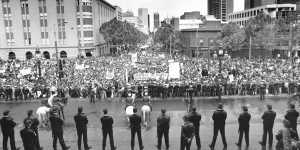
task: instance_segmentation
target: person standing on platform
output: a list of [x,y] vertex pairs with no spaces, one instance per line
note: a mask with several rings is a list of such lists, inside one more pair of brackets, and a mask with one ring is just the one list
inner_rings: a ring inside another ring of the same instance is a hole
[[195,138],[197,146],[197,150],[200,150],[201,148],[201,144],[199,132],[200,126],[201,116],[200,114],[196,112],[196,107],[193,107],[191,112],[188,117],[189,117],[188,119],[192,122],[195,128]]
[[143,150],[144,148],[142,140],[141,131],[141,125],[142,121],[141,116],[137,115],[137,108],[134,108],[133,111],[134,114],[129,117],[130,122],[131,134],[131,150],[134,150],[135,138],[135,134],[137,134],[140,150]]
[[28,119],[24,121],[24,124],[25,128],[20,131],[21,138],[23,143],[24,149],[25,150],[38,150],[38,147],[36,141],[38,140],[36,140],[37,138],[35,132],[31,129],[32,121],[29,119]]
[[7,110],[3,112],[3,116],[0,121],[1,128],[2,132],[3,138],[2,146],[3,150],[8,150],[7,145],[8,139],[9,137],[10,142],[10,146],[11,150],[17,150],[15,143],[14,127],[17,125],[9,115],[10,111]]
[[208,146],[212,149],[214,149],[215,144],[218,134],[219,130],[220,131],[224,148],[227,148],[227,145],[225,133],[225,122],[227,117],[227,113],[223,108],[223,104],[220,104],[219,103],[218,108],[213,114],[212,118],[214,122],[214,133],[212,141],[210,145]]
[[267,145],[266,144],[267,134],[269,135],[269,147],[272,147],[273,143],[273,133],[274,119],[275,121],[276,114],[272,109],[272,105],[267,105],[267,108],[268,110],[264,112],[264,113],[261,118],[263,119],[263,134],[262,141],[258,142],[263,146]]
[[181,128],[181,135],[180,146],[180,150],[190,150],[192,140],[195,134],[195,128],[193,124],[189,121],[188,116],[185,116],[183,117],[184,123]]
[[102,146],[102,150],[105,150],[106,145],[106,141],[107,135],[109,135],[111,150],[116,150],[116,148],[114,144],[113,131],[113,120],[112,116],[110,116],[106,113],[108,113],[107,109],[105,109],[103,110],[104,116],[102,116],[100,120],[101,120],[102,128],[103,137]]
[[289,110],[287,112],[285,116],[285,120],[286,118],[290,123],[290,127],[295,131],[297,140],[299,140],[299,138],[297,130],[297,118],[299,117],[299,113],[300,112],[296,111],[295,106],[294,104],[290,104],[289,106]]
[[26,121],[28,120],[32,121],[29,123],[31,123],[30,127],[34,132],[36,136],[35,137],[36,142],[37,150],[41,150],[44,149],[40,146],[39,139],[39,131],[38,133],[39,120],[37,118],[33,117],[33,110],[29,110],[27,113],[27,117],[25,118],[23,122],[25,126]]
[[157,119],[157,132],[158,144],[157,146],[158,150],[161,150],[162,138],[164,135],[166,150],[170,149],[169,148],[169,135],[170,121],[170,117],[166,115],[166,110],[164,109],[161,110],[161,114]]
[[78,140],[77,142],[78,148],[78,150],[81,150],[81,143],[83,137],[84,149],[87,150],[91,149],[92,148],[88,146],[87,129],[88,120],[87,116],[83,113],[83,108],[81,107],[78,108],[78,113],[74,116],[74,120],[76,125]]
[[71,148],[65,144],[63,136],[63,125],[64,123],[62,119],[58,117],[58,112],[51,112],[50,118],[49,118],[51,126],[53,139],[53,149],[56,150],[57,150],[57,139],[58,139],[60,143],[63,150],[67,150]]
[[239,133],[239,138],[238,143],[235,144],[240,147],[242,144],[242,139],[244,134],[245,134],[245,138],[246,146],[249,147],[249,124],[251,117],[251,116],[248,112],[248,108],[247,106],[243,106],[242,108],[243,112],[240,114],[238,119],[239,127],[238,131]]

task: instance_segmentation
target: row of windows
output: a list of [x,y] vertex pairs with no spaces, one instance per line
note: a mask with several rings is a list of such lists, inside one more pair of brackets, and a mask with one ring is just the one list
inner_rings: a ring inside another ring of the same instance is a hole
[[3,14],[6,15],[11,14],[11,8],[9,7],[5,7],[5,4],[3,7]]
[[[230,19],[236,19],[248,17],[252,17],[258,15],[260,12],[260,10],[254,10],[256,11],[252,11],[239,14],[230,15],[229,18]],[[261,12],[263,11],[262,9]]]
[[[83,25],[93,25],[93,19],[91,18],[83,18],[82,22],[83,20]],[[80,18],[77,18],[77,25],[80,25]]]
[[5,27],[11,27],[12,25],[12,20],[4,20]]
[[[93,37],[93,31],[83,31],[83,33],[84,37],[89,38]],[[79,37],[81,37],[81,32],[78,32]]]

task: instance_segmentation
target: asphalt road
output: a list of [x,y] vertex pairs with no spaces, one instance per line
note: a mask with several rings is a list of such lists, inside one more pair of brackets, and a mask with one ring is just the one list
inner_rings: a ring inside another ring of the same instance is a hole
[[[95,104],[91,104],[85,99],[70,99],[68,104],[65,108],[65,113],[66,117],[64,134],[67,145],[70,145],[72,150],[77,150],[77,138],[73,116],[76,114],[78,106],[82,106],[89,119],[88,130],[88,134],[89,144],[93,147],[92,150],[97,149],[102,149],[102,140],[100,120],[104,107],[108,109],[110,114],[114,117],[114,136],[116,145],[118,150],[130,150],[130,131],[125,116],[124,104],[117,99],[104,101],[99,101]],[[236,98],[223,99],[224,107],[228,114],[228,118],[226,122],[226,134],[228,146],[227,150],[234,150],[239,149],[235,146],[238,136],[238,130],[237,118],[241,110],[241,106],[245,105],[249,106],[249,111],[252,116],[250,128],[250,145],[249,150],[255,150],[262,149],[258,143],[261,139],[262,135],[262,122],[260,118],[265,109],[265,104],[272,104],[274,109],[277,113],[276,121],[274,129],[275,134],[282,126],[281,121],[287,109],[287,97],[271,97],[264,101],[260,101],[257,97],[236,97]],[[161,108],[167,108],[167,114],[171,117],[170,140],[170,150],[179,150],[180,132],[180,127],[183,123],[182,118],[186,112],[186,106],[182,99],[170,99],[165,101],[157,101],[153,102],[153,111],[151,115],[151,123],[150,128],[143,128],[142,134],[145,150],[155,150],[157,142],[156,133],[156,118],[159,116]],[[211,117],[219,102],[213,99],[203,99],[195,101],[195,105],[202,116],[200,131],[202,150],[207,150],[212,139],[213,131]],[[0,103],[0,111],[7,109],[11,110],[11,115],[16,122],[20,123],[16,129],[16,142],[18,147],[22,147],[22,143],[19,134],[22,127],[22,121],[26,116],[26,111],[30,109],[36,110],[41,105],[37,102],[32,102],[28,103]],[[51,131],[44,129],[40,129],[40,141],[45,150],[52,150],[52,142]],[[222,149],[223,145],[220,136],[218,138],[215,149],[217,150]],[[194,141],[191,148],[196,150],[196,145]],[[109,141],[107,141],[107,149],[109,150]],[[136,139],[136,149],[138,149],[138,143]],[[140,102],[137,107],[142,105]],[[274,146],[276,141],[274,137]],[[2,147],[2,139],[0,142]]]

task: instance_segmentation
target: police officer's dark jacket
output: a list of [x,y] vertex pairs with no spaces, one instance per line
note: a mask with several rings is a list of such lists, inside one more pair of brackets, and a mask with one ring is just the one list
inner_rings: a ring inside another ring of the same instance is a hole
[[24,119],[23,123],[26,124],[24,123],[28,121],[26,120],[31,120],[32,123],[30,128],[34,130],[34,131],[38,130],[39,120],[36,118],[32,118],[28,117]]
[[84,113],[80,113],[76,115],[75,114],[74,118],[77,130],[78,129],[86,129],[87,127],[88,121],[87,117]]
[[14,133],[14,128],[16,125],[16,124],[11,117],[5,116],[3,117],[2,117],[0,121],[1,129],[3,134],[10,134]]
[[186,139],[191,138],[194,136],[195,128],[193,124],[194,123],[189,122],[185,122],[182,126],[181,133],[182,138]]
[[297,119],[299,116],[299,111],[298,113],[295,109],[291,109],[289,110],[288,110],[286,115],[285,116],[286,119],[290,121],[291,125],[295,125],[293,126],[297,125]]
[[196,127],[199,127],[201,119],[201,115],[199,113],[195,112],[191,112],[188,117],[189,121],[192,122],[196,129]]
[[24,129],[20,131],[20,133],[23,143],[24,147],[34,147],[36,140],[35,142],[36,135],[32,129],[28,128],[24,128]]
[[113,118],[111,116],[105,115],[102,117],[101,116],[102,129],[104,130],[108,130],[112,129],[113,122]]
[[51,116],[49,119],[51,124],[52,132],[56,133],[60,133],[63,132],[63,120],[56,116]]
[[248,112],[244,112],[240,114],[238,120],[240,129],[241,128],[245,128],[249,127],[249,122],[251,118],[251,116]]
[[130,121],[130,125],[131,129],[141,129],[141,116],[137,115],[138,114],[134,114],[129,117]]
[[223,126],[225,125],[226,117],[227,119],[227,114],[223,109],[220,109],[216,110],[213,114],[212,118],[214,121],[214,126]]
[[170,126],[170,117],[166,115],[162,115],[158,117],[157,120],[157,128],[160,129],[164,130],[168,130]]
[[265,111],[262,117],[263,121],[263,125],[270,127],[273,127],[275,118],[276,117],[276,113],[272,110],[267,110],[269,111]]

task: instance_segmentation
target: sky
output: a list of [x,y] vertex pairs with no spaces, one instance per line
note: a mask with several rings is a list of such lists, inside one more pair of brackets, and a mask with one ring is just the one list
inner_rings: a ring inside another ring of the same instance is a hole
[[[113,5],[116,5],[121,7],[123,11],[131,10],[137,17],[138,13],[138,8],[148,8],[148,11],[151,16],[154,12],[158,12],[159,13],[161,17],[159,18],[174,17],[172,16],[177,17],[181,16],[184,12],[193,11],[200,11],[202,15],[207,15],[207,1],[209,0],[106,0]],[[239,10],[243,10],[243,6],[244,0],[234,0],[234,10],[238,11]]]
[[[133,12],[135,16],[138,16],[138,8],[148,8],[148,12],[150,15],[150,23],[151,27],[149,28],[153,28],[153,15],[156,11],[160,14],[160,18],[161,22],[164,18],[173,17],[180,17],[184,12],[195,11],[200,11],[201,15],[207,15],[207,1],[210,1],[208,0],[105,0],[107,1],[113,5],[116,5],[122,8],[123,13],[124,12],[128,10]],[[244,0],[234,0],[234,11],[240,11],[244,9]]]

